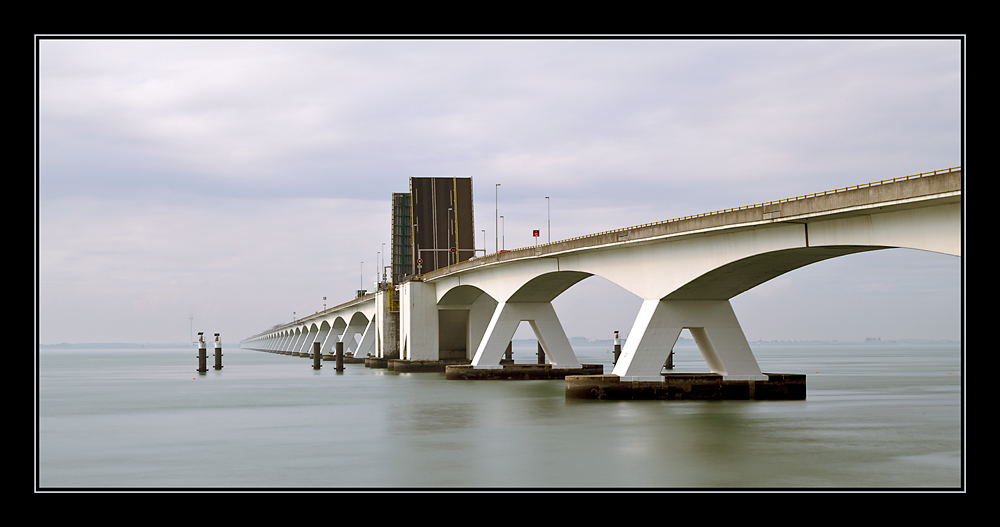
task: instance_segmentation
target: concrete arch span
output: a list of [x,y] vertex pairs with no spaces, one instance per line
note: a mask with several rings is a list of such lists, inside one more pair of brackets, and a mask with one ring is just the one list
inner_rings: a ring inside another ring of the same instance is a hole
[[[345,354],[349,353],[355,356],[361,356],[371,351],[373,345],[375,332],[374,329],[373,318],[360,311],[351,315],[350,320],[346,322],[346,326],[340,336],[340,341],[344,343],[343,350]],[[360,339],[356,338],[360,335]]]
[[475,352],[483,338],[498,303],[494,297],[478,287],[470,285],[459,285],[446,291],[437,301],[437,312],[438,340],[437,344],[438,360],[448,360],[469,359]]
[[[550,302],[575,284],[594,274],[578,271],[546,271],[538,275],[529,278],[505,296],[496,292],[492,293],[481,288],[482,284],[472,285],[459,283],[450,287],[446,284],[437,288],[442,292],[437,301],[437,306],[469,306],[476,302],[481,295],[485,294],[491,297],[495,302],[501,300],[506,302],[527,303]],[[519,283],[515,279],[512,283]]]
[[462,285],[460,284],[443,291],[443,294],[438,298],[436,302],[438,306],[468,306],[472,304],[482,295],[487,293],[479,287],[472,285]]
[[542,274],[527,281],[508,298],[506,302],[519,303],[529,303],[550,302],[577,283],[595,274],[578,271],[556,271]]
[[895,247],[861,246],[824,246],[781,250],[755,255],[722,265],[683,285],[661,299],[648,299],[644,300],[613,373],[623,379],[640,380],[658,379],[660,370],[682,330],[687,328],[694,338],[710,370],[731,379],[766,379],[751,350],[730,302],[731,298],[790,271],[833,258]]
[[711,270],[686,283],[660,299],[668,301],[675,300],[728,300],[746,291],[793,270],[836,257],[882,249],[887,247],[855,246],[843,246],[841,247],[803,247],[779,250],[754,255],[727,263]]
[[[437,293],[446,305],[459,297],[485,293],[499,301],[472,362],[475,367],[494,367],[520,321],[529,321],[549,357],[570,368],[578,365],[550,301],[588,276],[598,275],[645,299],[614,372],[619,377],[640,380],[659,378],[660,369],[681,330],[689,328],[712,371],[733,379],[764,379],[728,300],[737,295],[792,270],[840,256],[888,248],[906,248],[960,255],[961,214],[960,201],[936,206],[872,211],[801,221],[772,222],[617,244],[474,269],[437,280]],[[460,287],[464,292],[451,292]]]
[[[688,280],[671,284],[666,279],[642,296],[644,301],[613,373],[624,379],[647,380],[656,378],[681,330],[689,328],[711,370],[733,379],[766,379],[752,353],[729,301],[734,296],[792,270],[840,256],[889,248],[906,248],[961,256],[961,204],[960,198],[932,207],[894,209],[870,214],[843,215],[819,221],[783,224],[782,230],[801,229],[801,241],[796,242],[793,235],[783,249],[779,240],[788,234],[779,231],[754,233],[746,255],[742,257],[725,257],[726,252],[737,256],[741,251],[727,248],[725,243],[717,243],[716,254],[704,254],[686,262]],[[691,266],[701,260],[702,273],[692,272]],[[766,250],[760,250],[759,240],[772,241]],[[747,240],[728,245],[733,249],[740,245],[747,246]]]
[[[743,335],[727,301],[732,297],[794,269],[843,255],[880,249],[881,247],[848,246],[811,248],[803,247],[777,250],[745,257],[715,267],[688,281],[663,298],[646,300],[653,306],[659,301],[698,300],[720,301],[715,310],[706,310],[706,304],[692,311],[709,317],[711,321],[699,322],[686,317],[680,329],[688,328],[696,338],[712,371],[720,373],[749,370],[751,376],[761,373],[752,357],[735,361],[718,351],[715,347],[735,348],[750,352],[748,347],[732,343]],[[574,285],[592,276],[601,276],[614,283],[613,277],[579,271],[547,272],[529,279],[503,302],[482,303],[478,314],[470,308],[467,314],[455,311],[441,312],[440,334],[443,342],[447,335],[468,336],[469,349],[476,349],[472,364],[481,368],[496,364],[520,323],[527,320],[546,354],[554,364],[575,367],[579,365],[551,302]],[[488,293],[474,286],[462,285],[447,291],[438,306],[470,305],[481,297],[489,297]],[[668,335],[669,343],[663,342],[662,335],[653,336],[661,345],[653,352],[643,350],[655,364],[644,365],[656,377],[679,333]],[[740,332],[736,335],[722,336],[718,330],[705,330],[705,325],[713,325],[712,320],[730,328],[727,333]],[[658,274],[669,274],[670,266],[668,262],[659,262]],[[668,318],[677,319],[678,310],[674,309]],[[633,333],[641,337],[643,332],[633,327]]]
[[[589,276],[598,275],[647,301],[657,302],[678,290],[685,295],[696,295],[711,289],[718,277],[728,275],[767,274],[771,258],[751,259],[759,254],[778,253],[805,247],[804,226],[784,224],[672,238],[664,238],[629,244],[619,244],[553,257],[536,259],[483,269],[439,280],[436,293],[447,303],[452,297],[471,296],[479,290],[498,300],[472,361],[473,366],[480,368],[499,367],[499,360],[521,321],[528,321],[553,367],[581,368],[550,301]],[[750,375],[761,375],[751,354]],[[812,253],[815,258],[824,259],[842,253],[827,254]],[[650,375],[659,376],[662,359]],[[807,265],[810,260],[798,258],[795,265]],[[462,293],[452,293],[450,289],[471,288]],[[724,356],[709,365],[714,367],[724,362]],[[648,353],[644,347],[631,354]],[[709,273],[721,268],[717,277]],[[779,268],[776,273],[788,272]],[[728,370],[716,367],[721,373]],[[649,371],[653,367],[642,364]]]
[[549,362],[556,368],[577,368],[581,367],[567,339],[550,301],[577,282],[592,275],[573,271],[545,271],[551,262],[542,262],[542,265],[528,265],[523,268],[543,271],[540,275],[531,277],[524,283],[487,274],[472,281],[475,285],[456,281],[437,289],[440,293],[436,303],[439,359],[470,358],[473,366],[483,368],[501,368],[500,361],[520,323],[528,322]]

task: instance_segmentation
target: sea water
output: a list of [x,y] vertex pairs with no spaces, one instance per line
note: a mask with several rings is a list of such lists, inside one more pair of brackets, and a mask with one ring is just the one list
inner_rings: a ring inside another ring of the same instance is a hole
[[[614,401],[566,400],[563,381],[446,381],[443,373],[396,373],[348,363],[340,374],[328,360],[319,371],[312,370],[312,360],[235,348],[224,349],[223,369],[216,372],[210,348],[207,373],[197,373],[196,349],[42,349],[37,353],[36,446],[36,490],[113,489],[319,489],[354,490],[416,489],[639,490],[702,489],[964,489],[962,351],[960,345],[880,344],[806,345],[753,345],[763,372],[808,374],[805,401]],[[707,372],[697,347],[677,347],[674,371]],[[606,347],[574,346],[582,363],[601,363],[611,372],[613,355]],[[534,348],[515,348],[516,362],[534,362]]]

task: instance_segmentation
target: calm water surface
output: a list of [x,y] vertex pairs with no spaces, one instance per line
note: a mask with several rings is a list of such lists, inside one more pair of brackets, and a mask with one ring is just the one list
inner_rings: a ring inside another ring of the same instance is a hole
[[[566,401],[563,381],[445,381],[443,372],[399,374],[348,363],[339,375],[330,361],[317,373],[308,359],[230,348],[224,350],[224,370],[197,374],[196,350],[160,349],[110,350],[44,349],[38,354],[37,484],[39,489],[142,488],[541,489],[687,488],[960,489],[963,484],[963,405],[960,346],[875,345],[753,347],[764,372],[808,373],[806,401]],[[676,371],[708,371],[696,348],[678,348]],[[576,348],[582,362],[612,364],[606,348]],[[517,362],[533,362],[533,349],[514,349]]]

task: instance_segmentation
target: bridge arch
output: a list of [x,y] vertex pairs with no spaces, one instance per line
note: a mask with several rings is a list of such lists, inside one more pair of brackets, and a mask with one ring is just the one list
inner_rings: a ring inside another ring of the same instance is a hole
[[448,360],[471,359],[484,335],[498,304],[497,300],[490,294],[479,287],[472,285],[457,285],[445,291],[437,301],[438,356],[440,360]]
[[314,322],[302,326],[302,334],[303,336],[295,351],[302,353],[310,353],[312,350],[312,342],[315,341],[319,331],[318,325]]
[[[499,302],[472,364],[478,366],[492,363],[521,320],[547,320],[550,337],[563,332],[550,302],[588,276],[599,276],[643,298],[643,304],[614,373],[624,378],[659,377],[659,370],[681,330],[689,328],[712,371],[734,378],[758,379],[763,377],[729,302],[731,298],[790,271],[839,256],[890,248],[906,248],[961,255],[961,201],[938,205],[832,216],[810,221],[763,222],[673,236],[658,236],[597,246],[483,266],[441,277],[437,293],[443,300],[453,294],[449,289],[475,287],[496,297]],[[554,348],[564,347],[573,354],[563,333]],[[533,329],[542,342],[542,332],[533,323]]]
[[464,285],[460,284],[450,288],[438,299],[437,304],[440,306],[468,306],[473,304],[481,295],[485,294],[490,295],[479,287],[472,285]]
[[529,303],[550,302],[572,286],[586,278],[594,275],[592,273],[577,271],[556,271],[544,273],[529,279],[522,285],[508,298],[507,302]]
[[346,322],[346,326],[341,334],[341,340],[344,344],[344,352],[354,355],[359,351],[359,347],[369,327],[370,318],[364,312],[358,311],[349,316],[351,317]]
[[804,247],[778,250],[756,254],[725,263],[709,270],[664,296],[660,300],[728,300],[755,287],[793,270],[833,258],[863,252],[885,249],[887,247],[853,246],[829,246],[825,247]]

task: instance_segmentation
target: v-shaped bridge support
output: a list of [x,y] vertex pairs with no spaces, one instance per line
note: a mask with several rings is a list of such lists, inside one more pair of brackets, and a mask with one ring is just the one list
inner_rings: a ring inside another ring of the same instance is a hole
[[689,329],[711,371],[723,375],[725,379],[735,380],[740,379],[767,380],[767,376],[762,374],[729,301],[725,300],[662,300],[654,299],[644,301],[613,372],[624,380],[646,381],[662,379],[660,372],[682,329]]
[[517,328],[521,321],[528,321],[553,368],[580,368],[581,366],[568,340],[551,303],[509,303],[499,302],[472,361],[472,366],[476,368],[501,368],[500,361]]

